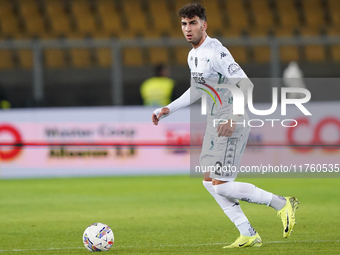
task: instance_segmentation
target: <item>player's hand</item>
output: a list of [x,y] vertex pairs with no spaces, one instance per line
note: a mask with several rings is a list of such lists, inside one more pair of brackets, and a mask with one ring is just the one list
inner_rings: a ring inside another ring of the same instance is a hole
[[229,118],[227,123],[223,123],[219,124],[217,128],[218,136],[218,137],[222,136],[223,137],[230,137],[234,131],[236,127],[236,122],[231,120]]
[[152,121],[154,125],[158,125],[159,119],[160,121],[161,116],[166,115],[170,113],[170,109],[166,107],[162,108],[161,107],[160,111],[157,111],[158,109],[152,114]]

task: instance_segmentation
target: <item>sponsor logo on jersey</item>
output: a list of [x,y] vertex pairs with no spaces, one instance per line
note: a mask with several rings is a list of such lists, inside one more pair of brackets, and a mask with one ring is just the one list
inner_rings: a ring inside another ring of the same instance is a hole
[[206,83],[206,82],[203,76],[203,73],[197,72],[191,72],[191,75],[195,82],[201,84]]
[[227,53],[223,52],[220,53],[221,60],[222,58],[227,56]]

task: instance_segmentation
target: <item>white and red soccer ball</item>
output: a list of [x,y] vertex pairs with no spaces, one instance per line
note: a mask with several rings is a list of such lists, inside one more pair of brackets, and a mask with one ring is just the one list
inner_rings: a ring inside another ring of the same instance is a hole
[[101,223],[94,223],[86,228],[83,234],[83,243],[86,248],[90,251],[108,251],[112,246],[114,242],[114,236],[113,232],[108,225]]

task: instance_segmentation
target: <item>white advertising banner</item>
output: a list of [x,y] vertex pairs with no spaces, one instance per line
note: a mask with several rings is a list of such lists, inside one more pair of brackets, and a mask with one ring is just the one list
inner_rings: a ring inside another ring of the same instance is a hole
[[[191,140],[192,144],[201,143],[204,131],[200,130],[195,134],[190,134],[190,113],[189,108],[183,109],[161,121],[158,126],[154,126],[151,121],[151,115],[154,109],[146,107],[95,107],[91,108],[37,109],[15,109],[0,112],[0,178],[46,177],[51,176],[77,176],[163,174],[189,174],[190,164],[190,150],[188,146],[182,147],[173,145],[189,144],[190,138],[197,137],[195,141]],[[336,102],[329,103],[308,103],[308,110],[313,114],[307,117],[295,106],[288,107],[286,117],[277,112],[269,116],[258,116],[250,115],[252,130],[249,137],[248,144],[242,162],[243,166],[280,165],[294,167],[299,170],[299,166],[306,164],[340,164],[340,110],[340,103]],[[259,104],[254,107],[260,109],[270,109],[270,104]],[[198,158],[200,149],[196,149],[197,153],[191,154]]]
[[[176,118],[168,118],[163,125],[154,126],[151,121],[151,115],[154,109],[138,107],[110,107],[106,108],[47,109],[15,110],[0,112],[0,154],[1,158],[0,169],[1,178],[52,176],[78,176],[149,174],[164,174],[187,173],[189,166],[189,150],[161,146],[168,144],[176,144],[184,142],[188,143],[189,135],[188,109],[184,109]],[[136,147],[136,143],[145,145]],[[17,146],[12,146],[13,142]]]

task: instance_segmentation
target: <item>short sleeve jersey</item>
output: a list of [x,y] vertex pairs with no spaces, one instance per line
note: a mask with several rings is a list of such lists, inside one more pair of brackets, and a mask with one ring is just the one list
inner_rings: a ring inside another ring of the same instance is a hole
[[[220,41],[214,38],[207,36],[204,42],[197,48],[190,51],[188,55],[188,63],[191,73],[191,83],[192,89],[198,90],[202,96],[205,95],[207,99],[207,132],[216,133],[217,126],[214,127],[214,119],[229,119],[232,114],[233,97],[231,91],[225,88],[215,88],[219,84],[227,84],[234,87],[243,78],[248,78],[242,69],[235,61],[228,49],[222,45]],[[238,135],[251,131],[247,124],[248,118],[246,114],[238,122],[246,121],[245,125],[237,125],[233,135]]]

